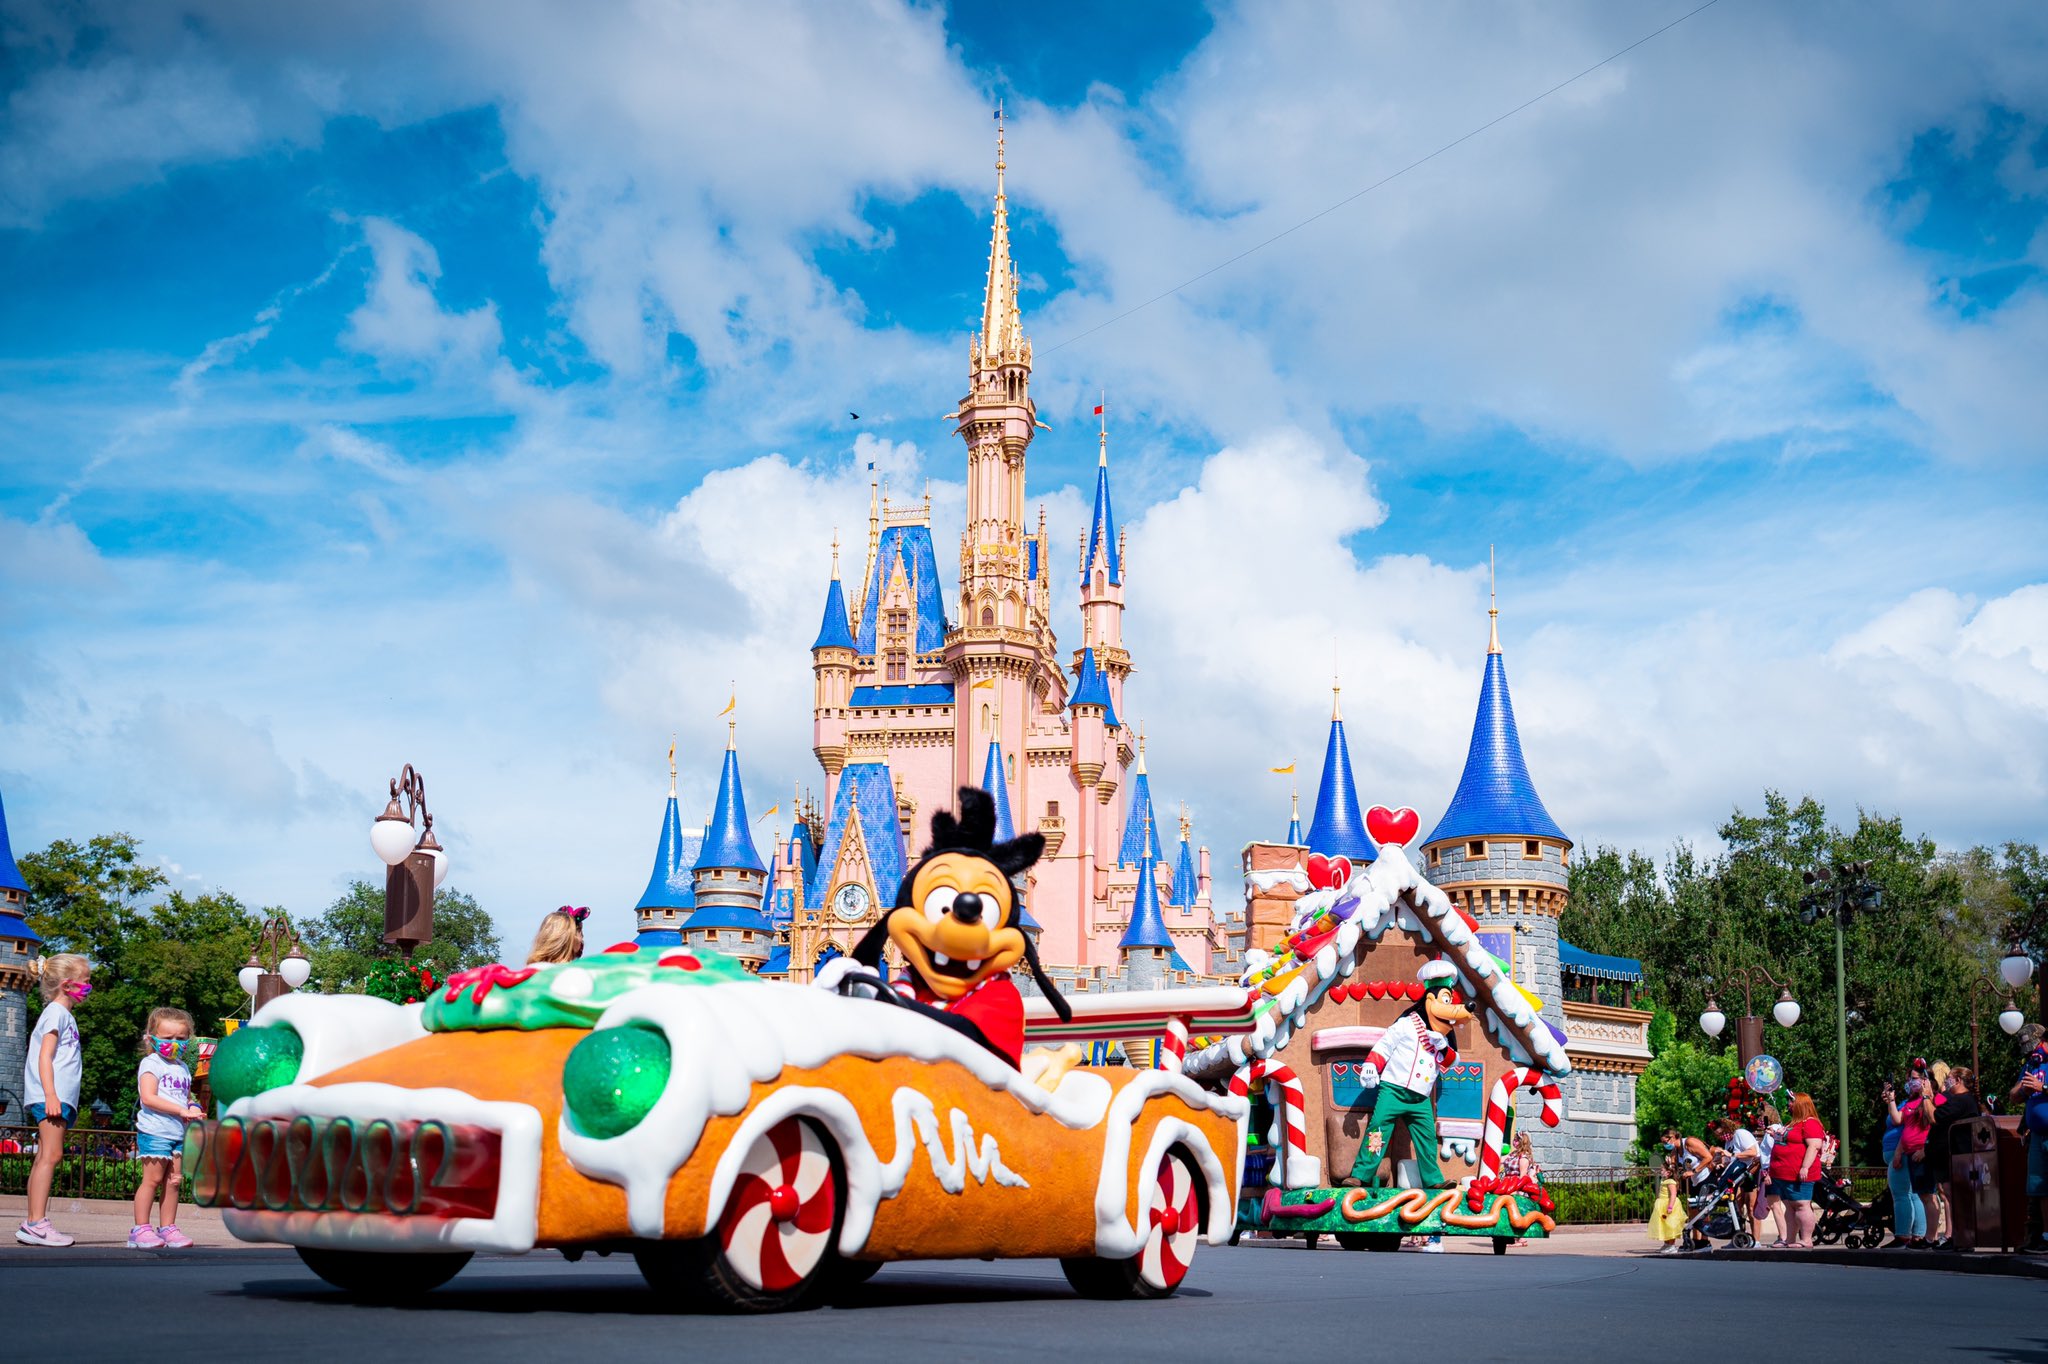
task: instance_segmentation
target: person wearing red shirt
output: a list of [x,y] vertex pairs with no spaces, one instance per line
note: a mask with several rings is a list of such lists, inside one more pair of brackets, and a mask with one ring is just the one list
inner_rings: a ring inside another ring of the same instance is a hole
[[1770,1165],[1773,1193],[1787,1209],[1791,1248],[1812,1249],[1816,1218],[1812,1204],[1815,1180],[1820,1173],[1825,1134],[1810,1093],[1794,1093],[1789,1106],[1787,1131],[1772,1150]]

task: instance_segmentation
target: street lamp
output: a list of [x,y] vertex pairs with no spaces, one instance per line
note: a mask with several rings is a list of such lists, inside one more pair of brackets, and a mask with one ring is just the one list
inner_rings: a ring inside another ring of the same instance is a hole
[[[1772,1017],[1780,1026],[1788,1028],[1796,1025],[1802,1014],[1801,1006],[1794,1000],[1787,984],[1776,979],[1762,966],[1738,968],[1728,978],[1741,984],[1744,991],[1744,1015],[1738,1025],[1738,1054],[1740,1064],[1746,1069],[1752,1059],[1763,1052],[1763,1021],[1753,1011],[1753,989],[1778,989],[1779,997],[1772,1010]],[[1727,1017],[1712,994],[1713,980],[1710,976],[1706,982],[1709,992],[1707,1008],[1700,1017],[1699,1025],[1709,1038],[1717,1038],[1726,1027]]]
[[2016,991],[2024,987],[2032,978],[2034,971],[2034,962],[2017,945],[2013,945],[1998,966],[1999,975],[2009,990]]
[[1986,975],[1975,976],[1971,982],[1970,1001],[1971,1013],[1972,1073],[1981,1095],[1983,1085],[1979,1056],[1979,1026],[1980,1000],[1987,995],[2003,995],[2003,1006],[1997,1017],[1998,1024],[2008,1037],[2017,1034],[2026,1021],[2013,996],[2014,987],[2001,964],[2000,976],[1996,978]]
[[252,1015],[274,999],[304,985],[310,975],[310,964],[297,935],[286,916],[280,913],[268,920],[260,931],[249,960],[237,972],[238,984],[252,999]]
[[1857,913],[1881,907],[1882,889],[1867,879],[1871,863],[1866,860],[1840,864],[1832,870],[1822,868],[1801,873],[1806,890],[1798,902],[1798,918],[1809,926],[1825,916],[1833,919],[1835,947],[1839,1113],[1839,1160],[1845,1169],[1849,1161],[1849,1098],[1847,1052],[1847,1012],[1844,955],[1844,930]]
[[373,849],[387,867],[384,942],[396,944],[408,960],[415,946],[431,940],[434,893],[447,877],[449,860],[433,834],[433,817],[426,807],[423,779],[409,763],[390,784],[390,798],[385,811],[374,820],[370,834]]

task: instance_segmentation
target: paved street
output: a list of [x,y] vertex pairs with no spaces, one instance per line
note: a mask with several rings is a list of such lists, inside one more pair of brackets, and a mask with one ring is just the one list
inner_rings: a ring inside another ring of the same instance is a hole
[[1717,1263],[1577,1255],[1536,1247],[1507,1256],[1313,1253],[1289,1249],[1203,1247],[1183,1293],[1167,1302],[1102,1304],[1074,1299],[1053,1263],[892,1266],[844,1304],[771,1319],[672,1314],[649,1292],[623,1256],[571,1265],[552,1255],[476,1261],[453,1283],[408,1308],[358,1307],[318,1281],[287,1252],[199,1250],[171,1260],[109,1249],[0,1259],[10,1357],[132,1361],[141,1351],[172,1358],[253,1349],[311,1360],[407,1357],[525,1361],[602,1351],[608,1358],[734,1357],[851,1360],[920,1358],[1196,1361],[1243,1357],[1253,1340],[1268,1342],[1279,1358],[1321,1362],[1358,1356],[1537,1361],[1642,1360],[1731,1347],[1744,1337],[1774,1356],[1822,1361],[1854,1358],[2048,1361],[2048,1284],[2029,1280],[1819,1265]]

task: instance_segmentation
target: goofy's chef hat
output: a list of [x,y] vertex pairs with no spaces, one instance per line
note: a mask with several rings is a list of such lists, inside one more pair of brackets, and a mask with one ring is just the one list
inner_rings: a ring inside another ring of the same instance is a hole
[[1428,989],[1432,991],[1442,988],[1457,988],[1458,978],[1456,969],[1448,960],[1438,959],[1426,963],[1417,971],[1417,979]]

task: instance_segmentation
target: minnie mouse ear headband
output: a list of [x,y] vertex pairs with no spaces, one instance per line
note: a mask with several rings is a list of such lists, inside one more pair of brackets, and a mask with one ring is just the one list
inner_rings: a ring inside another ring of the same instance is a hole
[[586,921],[590,913],[589,907],[575,907],[564,905],[551,912],[566,915],[580,926]]

